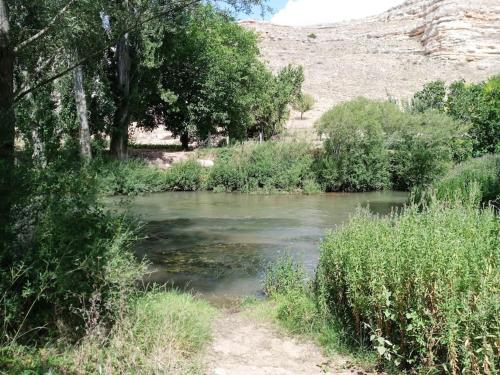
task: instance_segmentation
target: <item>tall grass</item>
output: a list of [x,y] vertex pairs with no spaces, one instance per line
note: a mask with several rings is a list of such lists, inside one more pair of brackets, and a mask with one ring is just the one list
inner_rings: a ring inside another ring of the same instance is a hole
[[308,184],[308,189],[312,189],[311,183],[315,178],[312,171],[313,157],[311,145],[303,142],[266,142],[262,144],[246,144],[226,149],[219,153],[214,166],[211,170],[208,179],[208,189],[219,191],[242,191],[246,192],[261,191],[271,192],[276,191],[285,191],[289,192],[302,190]]
[[151,292],[136,300],[129,308],[129,311],[114,326],[110,332],[97,330],[90,331],[77,345],[65,345],[40,348],[33,348],[13,345],[0,348],[0,368],[7,374],[34,373],[109,374],[191,374],[202,373],[202,367],[197,358],[198,354],[211,337],[211,323],[217,311],[206,302],[195,298],[190,295],[173,292]]
[[427,373],[441,372],[452,373],[491,374],[499,372],[500,276],[498,265],[500,258],[499,218],[489,209],[481,210],[458,203],[435,203],[421,212],[415,207],[409,207],[399,216],[380,218],[361,211],[347,225],[328,236],[322,245],[316,283],[316,294],[321,313],[328,319],[339,322],[358,345],[375,348],[382,359],[406,369],[415,368]]
[[480,158],[472,159],[460,164],[456,166],[447,174],[441,179],[434,184],[432,193],[439,199],[444,200],[454,200],[465,201],[469,200],[472,194],[476,193],[474,196],[479,203],[486,203],[491,202],[497,205],[500,204],[500,155],[486,155]]

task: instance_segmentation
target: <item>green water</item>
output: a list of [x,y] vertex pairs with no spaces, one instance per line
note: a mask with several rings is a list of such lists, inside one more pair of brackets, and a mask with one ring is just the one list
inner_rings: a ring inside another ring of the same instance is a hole
[[268,263],[285,252],[293,256],[312,273],[318,261],[319,253],[318,246],[325,233],[346,221],[358,206],[368,207],[375,213],[388,214],[392,208],[403,206],[408,194],[395,192],[376,193],[307,195],[259,195],[196,193],[170,193],[156,194],[140,197],[131,202],[131,211],[141,217],[147,224],[144,229],[146,237],[137,247],[136,252],[141,257],[145,257],[152,263],[151,273],[145,282],[154,282],[196,292],[211,298],[233,298],[237,296],[258,294],[261,289],[262,273]]

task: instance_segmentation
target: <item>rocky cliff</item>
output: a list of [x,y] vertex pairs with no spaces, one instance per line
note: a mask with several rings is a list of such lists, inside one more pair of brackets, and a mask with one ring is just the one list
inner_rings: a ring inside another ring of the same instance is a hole
[[304,65],[306,77],[304,89],[315,96],[318,102],[315,109],[302,122],[295,113],[289,123],[289,131],[305,137],[312,135],[311,128],[316,119],[333,104],[359,96],[382,99],[389,95],[403,99],[408,98],[426,82],[438,79],[449,81],[460,79],[479,81],[500,72],[500,0],[410,0],[378,16],[342,23],[312,27],[286,27],[263,22],[246,21],[241,24],[259,33],[262,57],[275,72],[289,63]]

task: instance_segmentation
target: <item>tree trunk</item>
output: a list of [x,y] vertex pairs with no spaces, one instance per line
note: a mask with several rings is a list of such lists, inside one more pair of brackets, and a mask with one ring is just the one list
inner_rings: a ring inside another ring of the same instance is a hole
[[128,34],[125,34],[120,40],[117,46],[116,55],[118,75],[118,98],[117,109],[115,113],[113,127],[111,133],[110,153],[116,158],[122,160],[127,158],[128,150],[128,129],[130,118],[130,111],[129,107],[130,101],[131,62],[130,46]]
[[77,114],[79,122],[79,138],[80,156],[84,159],[90,160],[92,156],[91,149],[90,129],[89,126],[87,105],[83,82],[83,70],[81,66],[77,66],[74,71],[74,91]]
[[[14,165],[15,117],[13,107],[13,83],[14,61],[14,51],[10,42],[9,33],[10,28],[7,0],[0,0],[0,238],[2,236],[5,225],[8,221],[8,217],[10,210],[12,187],[12,180],[11,176]],[[0,248],[3,246],[0,240]]]
[[183,150],[187,151],[189,148],[189,135],[187,131],[185,132],[183,132],[180,137],[180,141],[182,145]]

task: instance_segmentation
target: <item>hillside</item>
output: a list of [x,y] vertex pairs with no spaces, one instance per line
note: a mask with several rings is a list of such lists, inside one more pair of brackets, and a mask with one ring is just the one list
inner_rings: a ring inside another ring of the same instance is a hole
[[309,27],[291,27],[274,25],[266,22],[244,21],[242,25],[259,33],[262,57],[274,72],[290,63],[304,65],[306,78],[304,90],[312,94],[318,102],[315,109],[301,121],[295,113],[292,117],[288,127],[290,133],[306,137],[312,136],[311,128],[320,115],[333,104],[359,96],[382,99],[392,96],[403,99],[408,98],[426,82],[438,79],[449,81],[460,79],[479,81],[500,72],[500,2],[496,0],[410,0],[378,16],[342,23]]

